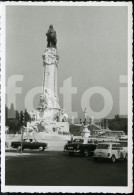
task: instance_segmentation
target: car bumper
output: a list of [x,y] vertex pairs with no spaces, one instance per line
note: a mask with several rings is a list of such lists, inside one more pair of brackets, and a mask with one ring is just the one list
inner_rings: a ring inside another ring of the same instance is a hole
[[78,150],[68,150],[64,149],[65,154],[66,153],[68,152],[75,153],[80,153],[82,151]]
[[107,156],[93,156],[94,159],[110,159],[112,157],[109,156],[105,157]]

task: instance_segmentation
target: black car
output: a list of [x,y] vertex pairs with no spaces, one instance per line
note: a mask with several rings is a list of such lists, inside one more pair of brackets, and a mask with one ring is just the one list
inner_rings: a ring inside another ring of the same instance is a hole
[[64,152],[68,152],[70,156],[74,155],[75,153],[79,153],[85,156],[85,157],[92,156],[93,156],[94,152],[95,148],[96,150],[97,144],[91,143],[87,141],[86,144],[84,140],[85,139],[75,139],[70,143],[66,144],[64,147]]
[[[23,139],[22,146],[22,150],[27,149],[32,149],[30,150],[34,149],[38,149],[40,151],[44,151],[47,147],[47,143],[38,142],[36,139]],[[16,150],[21,150],[21,140],[17,141],[11,142],[11,147],[18,149]]]

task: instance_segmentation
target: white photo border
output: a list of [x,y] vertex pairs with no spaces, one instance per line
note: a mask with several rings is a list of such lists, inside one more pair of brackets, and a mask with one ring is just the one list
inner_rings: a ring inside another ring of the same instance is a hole
[[[77,2],[19,2],[15,2],[11,1],[13,2],[0,2],[1,20],[1,74],[1,131],[1,185],[1,191],[4,192],[28,192],[33,193],[38,192],[42,193],[53,192],[61,192],[65,193],[66,192],[77,193],[75,192],[84,193],[90,192],[95,193],[101,193],[99,192],[108,193],[130,193],[132,192],[133,174],[132,168],[133,166],[132,161],[133,157],[132,150],[132,142],[133,144],[132,137],[132,118],[133,114],[132,109],[132,75],[133,77],[132,68],[132,31],[133,33],[132,24],[132,2]],[[128,186],[126,187],[114,187],[86,186],[9,186],[5,185],[5,79],[6,81],[5,74],[5,67],[6,61],[5,56],[6,52],[5,48],[6,36],[5,38],[6,27],[5,22],[6,24],[6,6],[25,6],[23,5],[30,6],[127,6],[128,8],[128,130],[129,128],[128,135],[128,170]]]

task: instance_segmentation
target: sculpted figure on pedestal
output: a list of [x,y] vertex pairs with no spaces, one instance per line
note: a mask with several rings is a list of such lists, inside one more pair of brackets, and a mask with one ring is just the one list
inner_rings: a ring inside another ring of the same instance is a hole
[[50,25],[49,28],[48,32],[46,33],[47,39],[47,43],[48,41],[47,46],[47,47],[51,47],[56,48],[57,40],[56,36],[56,32],[53,28],[53,25]]
[[62,122],[67,122],[68,120],[68,116],[65,112],[64,114],[64,110],[63,109],[59,111],[59,121]]

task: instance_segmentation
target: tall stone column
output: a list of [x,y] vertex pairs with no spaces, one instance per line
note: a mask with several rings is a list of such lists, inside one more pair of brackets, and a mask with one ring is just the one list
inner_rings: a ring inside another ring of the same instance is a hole
[[56,53],[56,49],[54,48],[46,48],[44,53],[42,57],[43,57],[44,74],[43,83],[44,81],[43,86],[43,91],[46,88],[50,89],[56,97],[58,97],[57,90],[57,77],[58,61],[59,57]]
[[43,82],[43,92],[44,96],[46,95],[50,96],[48,97],[48,101],[49,103],[48,108],[54,109],[58,109],[60,108],[58,103],[58,99],[57,84],[57,73],[58,67],[59,57],[55,48],[46,48],[44,53],[42,57],[43,57],[43,65],[44,69]]

